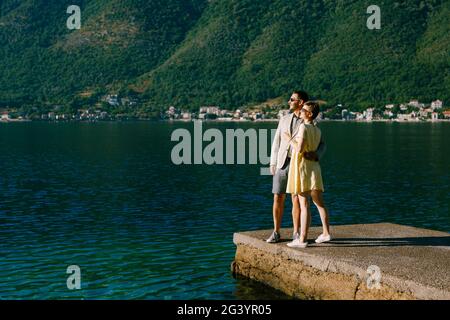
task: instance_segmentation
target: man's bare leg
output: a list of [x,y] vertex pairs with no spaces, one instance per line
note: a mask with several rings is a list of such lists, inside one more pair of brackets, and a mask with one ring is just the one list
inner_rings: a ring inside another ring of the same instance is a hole
[[280,231],[282,220],[284,209],[286,194],[274,194],[273,210],[274,230],[278,233],[280,233]]

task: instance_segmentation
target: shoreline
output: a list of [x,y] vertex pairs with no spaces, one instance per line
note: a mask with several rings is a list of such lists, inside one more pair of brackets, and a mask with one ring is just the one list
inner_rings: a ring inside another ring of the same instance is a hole
[[[180,119],[165,120],[161,119],[109,119],[105,120],[99,119],[67,120],[46,120],[18,119],[11,119],[7,120],[0,120],[0,123],[21,123],[25,122],[60,123],[88,123],[111,122],[135,122],[133,121],[142,122],[154,122],[177,123],[187,123],[196,121],[200,121],[206,123],[278,123],[279,119],[246,120],[208,120],[192,119],[188,120]],[[394,119],[396,120],[388,120],[380,119],[368,121],[366,120],[350,120],[328,119],[323,119],[318,121],[318,123],[325,122],[333,122],[356,123],[410,123],[414,124],[421,123],[450,123],[450,119],[426,120],[417,120],[411,121]]]

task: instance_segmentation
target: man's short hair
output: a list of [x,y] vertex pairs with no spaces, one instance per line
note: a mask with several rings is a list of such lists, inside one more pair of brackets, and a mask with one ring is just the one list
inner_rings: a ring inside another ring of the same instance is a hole
[[294,94],[297,94],[300,100],[303,100],[304,104],[305,103],[309,101],[309,95],[304,91],[294,91]]

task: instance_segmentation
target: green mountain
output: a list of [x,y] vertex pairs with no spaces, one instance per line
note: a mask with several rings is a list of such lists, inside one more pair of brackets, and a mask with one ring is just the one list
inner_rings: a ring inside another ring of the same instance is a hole
[[[188,32],[197,22],[205,5],[204,0],[139,0],[57,1],[34,0],[22,1],[8,0],[0,2],[0,100],[5,104],[29,102],[63,102],[72,100],[77,94],[126,88],[127,83],[161,64],[173,54]],[[80,30],[69,30],[65,24],[69,14],[65,13],[70,4],[78,4],[81,8],[82,25]]]
[[[197,109],[200,105],[211,104],[232,108],[288,95],[295,89],[304,89],[316,97],[332,103],[340,102],[357,107],[404,101],[414,98],[427,102],[438,98],[448,103],[450,99],[450,23],[450,0],[380,0],[376,3],[381,9],[381,30],[369,30],[366,25],[368,1],[358,0],[154,0],[87,0],[83,1],[3,0],[0,5],[0,105],[17,105],[72,104],[76,101],[95,102],[101,94],[119,92],[126,95],[137,94],[143,102],[143,108],[155,110],[172,105]],[[80,30],[68,30],[66,8],[72,4],[80,5],[82,12],[82,26]]]

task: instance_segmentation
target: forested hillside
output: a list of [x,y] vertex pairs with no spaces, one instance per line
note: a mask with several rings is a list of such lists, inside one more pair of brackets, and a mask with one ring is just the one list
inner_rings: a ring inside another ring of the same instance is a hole
[[[381,9],[381,30],[369,30],[366,25],[368,1],[358,0],[165,0],[87,0],[83,1],[3,0],[0,5],[0,105],[22,105],[71,104],[80,99],[94,103],[103,94],[120,92],[139,96],[144,108],[156,110],[171,105],[194,109],[201,105],[210,104],[233,108],[287,95],[294,89],[303,89],[332,104],[340,102],[357,106],[399,102],[414,98],[429,102],[434,99],[450,101],[450,0],[381,0],[376,3]],[[82,26],[80,30],[68,30],[66,8],[77,3],[82,9]]]

